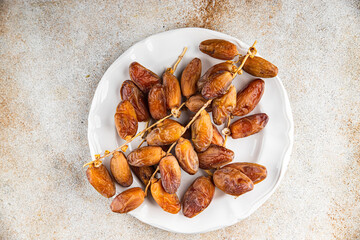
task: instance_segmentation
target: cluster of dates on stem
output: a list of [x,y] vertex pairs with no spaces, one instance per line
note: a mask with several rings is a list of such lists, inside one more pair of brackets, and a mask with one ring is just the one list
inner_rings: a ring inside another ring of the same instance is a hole
[[[121,101],[116,108],[114,119],[118,135],[128,143],[138,135],[138,122],[154,120],[160,120],[150,128],[142,131],[141,136],[148,132],[144,139],[147,145],[134,150],[126,156],[122,151],[113,151],[110,163],[111,175],[99,158],[89,164],[86,173],[90,184],[103,196],[109,198],[116,194],[115,181],[123,187],[130,187],[133,181],[133,172],[146,187],[144,191],[141,187],[130,188],[117,195],[111,203],[111,211],[119,213],[126,213],[135,209],[142,204],[147,195],[148,186],[154,200],[164,211],[174,214],[178,213],[182,207],[184,216],[191,218],[197,215],[209,206],[214,196],[215,186],[227,194],[239,196],[253,189],[255,185],[266,178],[268,172],[264,166],[248,162],[233,162],[235,152],[226,148],[224,138],[212,122],[209,112],[212,112],[213,122],[217,125],[227,124],[225,133],[234,139],[246,137],[257,133],[265,127],[269,117],[264,113],[248,115],[260,101],[265,89],[265,81],[260,78],[276,77],[278,71],[276,66],[264,59],[256,56],[254,45],[245,56],[241,56],[233,43],[219,39],[210,39],[200,43],[199,50],[212,57],[228,61],[214,65],[201,76],[202,64],[199,58],[192,59],[183,70],[180,80],[173,74],[186,49],[173,68],[167,69],[161,77],[135,61],[129,65],[130,80],[126,80],[120,89]],[[182,168],[187,174],[195,175],[201,168],[208,172],[208,176],[198,177],[188,188],[181,201],[176,193],[181,183]],[[250,82],[245,88],[238,92],[232,83],[237,74],[241,74],[241,69],[258,78]],[[185,126],[172,119],[166,119],[172,116],[179,117],[181,108],[184,104],[190,112],[196,113]],[[236,116],[242,117],[230,124],[230,119]],[[242,62],[240,67],[235,66],[237,62]],[[181,105],[183,96],[187,100]],[[159,170],[160,178],[155,177]],[[174,146],[174,154],[170,153]],[[237,57],[236,62],[230,61]]]

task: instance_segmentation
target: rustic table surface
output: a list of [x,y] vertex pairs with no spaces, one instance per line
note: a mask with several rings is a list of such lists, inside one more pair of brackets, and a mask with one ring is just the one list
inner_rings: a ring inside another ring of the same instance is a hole
[[[360,6],[359,0],[318,1],[314,0],[265,1],[261,0],[225,1],[108,1],[28,1],[0,0],[0,154],[1,160],[0,179],[0,239],[208,239],[360,239],[360,233]],[[129,215],[113,214],[109,208],[110,200],[104,198],[95,192],[86,179],[82,165],[90,159],[87,138],[87,118],[94,91],[103,74],[115,59],[136,42],[153,34],[180,27],[201,27],[224,32],[251,44],[257,38],[259,52],[279,67],[279,74],[288,93],[292,108],[295,126],[295,141],[288,170],[278,189],[263,206],[248,218],[230,227],[212,232],[194,235],[174,234],[146,225]]]

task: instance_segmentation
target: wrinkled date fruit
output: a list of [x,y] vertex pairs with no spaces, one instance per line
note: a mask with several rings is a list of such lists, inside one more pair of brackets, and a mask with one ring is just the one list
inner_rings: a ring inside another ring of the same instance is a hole
[[217,128],[214,124],[212,124],[213,126],[213,137],[211,143],[217,145],[222,146],[224,142],[224,139]]
[[185,193],[182,201],[183,203],[183,213],[185,217],[191,218],[197,215],[207,208],[211,202],[213,198],[215,190],[215,187],[210,178],[202,176],[196,179],[190,186]]
[[148,145],[167,145],[171,144],[179,139],[185,128],[180,124],[176,121],[168,119],[167,119],[162,122],[158,124],[157,125],[147,136],[146,139]]
[[130,102],[125,100],[120,102],[117,107],[116,112],[114,116],[115,124],[118,134],[121,138],[126,140],[132,137],[136,134],[138,127],[138,123],[136,113],[134,108]]
[[144,121],[148,121],[150,117],[149,114],[148,110],[145,96],[141,90],[131,81],[130,80],[126,80],[122,85],[120,92],[122,100],[128,100],[133,106],[135,110],[137,116],[137,120],[140,122]]
[[174,156],[167,156],[163,158],[162,158],[159,164],[159,168],[162,181],[162,187],[163,185],[165,191],[170,194],[175,193],[180,185],[181,181],[181,170],[177,160]]
[[148,166],[140,167],[130,166],[130,167],[133,172],[145,186],[148,184],[151,177],[155,170],[154,169],[152,166]]
[[[197,94],[192,96],[185,102],[186,107],[190,110],[190,111],[195,113],[199,111],[201,107],[203,107],[207,101],[201,94]],[[207,112],[211,112],[211,106],[208,106],[206,109]]]
[[115,185],[108,171],[104,165],[102,163],[99,167],[95,167],[92,163],[88,168],[86,172],[87,178],[91,185],[102,195],[107,198],[114,196],[116,192]]
[[167,108],[166,101],[165,88],[160,84],[155,84],[151,89],[148,96],[148,100],[149,110],[152,117],[156,120],[158,120],[164,118],[167,114]]
[[197,85],[199,91],[201,91],[206,82],[208,81],[209,77],[219,72],[231,72],[235,71],[236,67],[230,63],[224,62],[223,63],[217,64],[208,69],[204,75],[198,80]]
[[183,170],[192,175],[196,173],[198,170],[199,166],[199,162],[197,154],[194,149],[190,141],[181,137],[178,141],[177,146],[176,144],[175,150],[176,158],[177,158],[180,165]]
[[206,150],[210,145],[213,137],[213,130],[210,115],[204,110],[203,109],[200,115],[193,123],[191,127],[192,139],[195,148],[197,152],[201,152]]
[[[253,58],[248,58],[243,67],[243,70],[252,75],[256,77],[267,78],[271,78],[277,76],[278,72],[278,68],[274,65],[268,61],[260,57],[256,56]],[[241,62],[242,61],[244,57],[240,57]]]
[[166,154],[162,149],[161,147],[157,146],[146,146],[144,147],[138,148],[131,152],[128,156],[128,163],[133,166],[139,167],[150,166],[157,164]]
[[254,184],[256,184],[264,180],[267,176],[267,170],[265,166],[258,164],[254,163],[242,162],[235,162],[237,163],[232,163],[225,166],[223,167],[227,167],[234,168],[240,171],[253,181]]
[[115,197],[110,206],[110,207],[113,212],[120,213],[126,213],[131,211],[135,209],[140,206],[143,202],[145,197],[145,193],[144,192],[141,188],[138,187],[134,187],[124,191]]
[[243,194],[253,189],[254,185],[250,178],[249,178],[244,174],[240,171],[234,168],[228,167],[223,167],[223,168],[216,170],[213,175],[213,180],[216,186],[217,187],[227,194],[238,196]]
[[214,123],[218,125],[222,125],[230,115],[232,112],[236,104],[236,88],[232,85],[231,85],[227,93],[220,97],[213,100],[212,105],[212,109],[213,119]]
[[236,105],[233,112],[233,115],[238,116],[243,116],[249,113],[254,109],[261,99],[262,96],[264,92],[265,83],[264,81],[260,79],[256,79],[249,83],[249,85],[243,90],[238,92],[236,99]]
[[230,125],[231,135],[232,139],[243,138],[252,135],[259,132],[260,131],[265,127],[269,119],[266,113],[260,113],[258,114],[253,115],[245,117],[244,117],[234,122]]
[[160,78],[154,73],[148,69],[136,62],[134,62],[130,64],[129,69],[129,74],[131,79],[140,89],[142,91],[147,94],[149,91],[155,84],[160,83]]
[[210,39],[204,41],[200,43],[199,48],[202,52],[214,58],[225,60],[232,60],[238,53],[236,45],[228,41],[220,39]]
[[165,89],[166,96],[166,100],[167,108],[170,109],[178,108],[180,106],[181,102],[181,94],[180,85],[178,79],[171,73],[167,70],[162,76],[164,89]]
[[181,80],[181,86],[182,94],[187,98],[188,98],[193,95],[197,92],[197,83],[201,75],[202,67],[201,60],[198,58],[194,58],[186,67],[183,71],[182,73]]
[[132,174],[129,165],[125,156],[122,152],[115,151],[110,161],[110,168],[111,172],[115,179],[121,186],[126,187],[130,186],[132,184],[133,180]]
[[202,169],[208,169],[217,168],[222,166],[232,161],[234,157],[234,152],[231,150],[221,146],[215,145],[211,145],[207,150],[201,153],[198,153],[199,163],[199,167]]
[[[216,98],[221,96],[225,94],[228,90],[234,77],[233,74],[235,66],[230,63],[225,62],[223,63],[218,64],[209,69],[205,75],[210,71],[207,78],[204,80],[205,82],[203,85],[201,92],[202,96],[207,100]],[[215,72],[216,69],[220,69],[216,71]]]
[[163,187],[162,184],[162,180],[160,179],[154,179],[156,178],[152,179],[151,184],[150,190],[152,195],[154,199],[161,208],[165,211],[173,214],[177,214],[180,210],[181,209],[181,205],[178,197],[175,193],[171,194],[166,192]]

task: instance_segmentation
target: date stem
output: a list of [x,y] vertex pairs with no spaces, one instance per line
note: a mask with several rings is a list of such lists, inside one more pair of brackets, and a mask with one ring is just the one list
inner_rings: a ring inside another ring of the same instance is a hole
[[242,61],[240,65],[236,70],[234,73],[234,77],[238,74],[242,74],[242,70],[241,70],[244,65],[246,61],[249,57],[252,58],[256,55],[257,51],[255,47],[255,46],[257,42],[256,40],[255,40],[252,46],[248,49],[247,53]]
[[181,61],[187,50],[187,47],[184,47],[183,51],[179,57],[178,58],[176,62],[173,66],[172,68],[168,68],[167,71],[168,71],[172,74],[175,72],[178,65]]

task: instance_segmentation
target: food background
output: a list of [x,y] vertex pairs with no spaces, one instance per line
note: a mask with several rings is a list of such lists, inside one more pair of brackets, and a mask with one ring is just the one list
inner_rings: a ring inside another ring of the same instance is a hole
[[[90,3],[82,1],[0,1],[0,155],[2,162],[0,173],[0,239],[187,239],[360,239],[360,120],[359,116],[360,100],[360,3],[356,1],[291,1],[107,1],[94,1]],[[109,209],[110,200],[105,199],[88,184],[82,166],[90,157],[87,140],[87,119],[91,101],[97,85],[105,71],[118,56],[135,43],[153,34],[180,27],[202,27],[230,34],[249,44],[256,39],[258,52],[279,67],[279,75],[288,93],[292,108],[295,126],[295,142],[287,172],[276,192],[250,217],[230,227],[205,234],[190,235],[174,234],[146,225],[129,215],[113,214]]]

